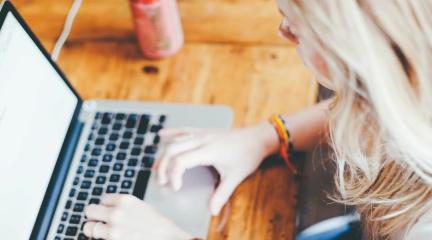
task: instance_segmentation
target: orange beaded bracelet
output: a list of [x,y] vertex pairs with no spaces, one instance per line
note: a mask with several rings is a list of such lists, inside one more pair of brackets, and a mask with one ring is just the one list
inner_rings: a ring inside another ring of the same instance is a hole
[[280,144],[279,151],[280,154],[289,169],[295,174],[297,174],[297,171],[294,165],[291,161],[290,158],[292,154],[293,150],[293,145],[291,140],[291,136],[287,125],[285,120],[279,115],[273,115],[268,121],[272,124],[276,131],[278,135]]

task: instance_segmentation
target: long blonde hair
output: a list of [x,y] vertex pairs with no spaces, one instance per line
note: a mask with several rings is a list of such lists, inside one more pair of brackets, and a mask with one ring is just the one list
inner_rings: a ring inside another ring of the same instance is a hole
[[[329,76],[318,76],[330,80],[336,96],[330,110],[330,135],[338,168],[335,179],[343,202],[357,206],[363,218],[369,239],[390,239],[396,233],[406,235],[422,214],[429,210],[432,194],[432,22],[432,1],[426,0],[283,0],[298,22],[298,30],[302,40],[322,57],[327,66]],[[320,71],[312,64],[311,68],[318,75]]]

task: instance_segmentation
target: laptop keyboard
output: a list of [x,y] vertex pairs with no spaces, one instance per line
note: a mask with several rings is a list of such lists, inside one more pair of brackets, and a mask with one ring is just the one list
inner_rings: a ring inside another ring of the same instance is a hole
[[166,119],[166,115],[133,114],[104,112],[97,112],[95,116],[80,163],[74,177],[72,187],[69,192],[68,198],[61,217],[61,221],[56,230],[57,234],[54,240],[66,240],[73,239],[84,240],[89,239],[82,233],[82,228],[86,220],[84,213],[84,207],[89,204],[98,204],[102,195],[106,193],[113,193],[132,194],[143,199],[150,175],[150,171],[154,161],[160,139],[158,132],[162,129]]

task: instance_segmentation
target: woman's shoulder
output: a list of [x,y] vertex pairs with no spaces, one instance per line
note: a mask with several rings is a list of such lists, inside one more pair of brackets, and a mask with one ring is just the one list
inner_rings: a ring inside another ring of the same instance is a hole
[[429,210],[429,211],[425,213],[422,217],[420,217],[416,224],[409,230],[407,235],[406,236],[406,240],[415,240],[428,239],[432,239],[432,209]]

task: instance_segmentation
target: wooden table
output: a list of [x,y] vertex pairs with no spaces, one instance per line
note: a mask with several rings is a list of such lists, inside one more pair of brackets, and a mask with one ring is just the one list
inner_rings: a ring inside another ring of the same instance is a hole
[[[294,47],[287,44],[277,36],[277,28],[281,19],[275,1],[263,0],[180,0],[179,4],[186,37],[186,45],[176,56],[158,61],[148,61],[143,58],[137,46],[127,0],[84,0],[83,5],[78,15],[71,35],[60,56],[59,63],[73,85],[85,99],[92,98],[127,99],[134,100],[214,104],[226,104],[233,108],[235,113],[234,127],[240,127],[250,125],[266,119],[270,114],[292,112],[313,104],[316,98],[317,86],[299,60]],[[297,187],[293,180],[293,176],[281,164],[271,164],[261,168],[238,188],[230,201],[230,214],[224,227],[218,230],[218,225],[222,218],[214,218],[208,239],[231,239],[235,240],[248,239],[292,239],[294,222]],[[73,0],[13,0],[16,6],[46,47],[50,51],[62,27],[63,21]],[[159,70],[155,73],[147,73],[142,69],[147,66],[155,66]]]

